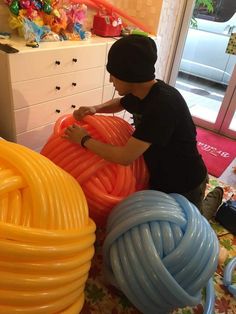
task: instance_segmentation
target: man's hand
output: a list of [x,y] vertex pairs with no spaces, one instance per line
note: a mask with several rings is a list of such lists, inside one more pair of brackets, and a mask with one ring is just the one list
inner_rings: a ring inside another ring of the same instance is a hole
[[80,127],[76,125],[72,125],[68,127],[67,128],[65,131],[63,136],[62,137],[69,140],[70,141],[76,143],[81,144],[81,140],[84,136],[88,134],[86,130],[85,129]]
[[83,119],[86,115],[93,115],[97,112],[96,111],[95,107],[91,106],[90,107],[82,106],[81,107],[73,112],[73,116],[77,121],[78,119],[78,121]]

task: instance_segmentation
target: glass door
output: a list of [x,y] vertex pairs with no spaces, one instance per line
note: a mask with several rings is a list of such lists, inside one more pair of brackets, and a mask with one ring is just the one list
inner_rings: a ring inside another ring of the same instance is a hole
[[231,137],[236,138],[236,116],[235,112],[236,106],[235,96],[236,80],[235,71],[236,55],[227,50],[230,38],[236,30],[236,0],[197,0],[192,2],[192,6],[187,6],[190,21],[188,30],[183,30],[188,36],[178,44],[183,48],[178,47],[177,52],[182,55],[177,55],[173,68],[178,67],[178,72],[172,71],[170,82],[173,85],[179,90],[185,99],[196,124],[226,135]]
[[[236,66],[235,64],[234,69],[233,74],[232,74],[230,82],[228,86],[227,91],[222,104],[218,117],[216,121],[216,125],[222,134],[227,135],[233,138],[236,138],[235,133],[236,135],[236,109],[235,111],[236,105]],[[222,120],[221,117],[225,117]]]

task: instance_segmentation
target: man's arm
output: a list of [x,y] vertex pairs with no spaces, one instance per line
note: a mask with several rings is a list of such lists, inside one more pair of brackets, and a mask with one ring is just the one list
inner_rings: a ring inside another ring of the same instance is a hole
[[[116,146],[109,144],[104,143],[94,139],[90,138],[84,143],[84,147],[85,147],[99,156],[104,159],[108,161],[120,164],[125,166],[130,164],[145,152],[149,147],[152,143],[145,142],[140,140],[133,137],[131,137],[124,146]],[[70,126],[65,130],[65,134],[63,137],[75,143],[81,144],[81,140],[82,140],[84,136],[88,135],[86,130],[76,125]]]
[[125,109],[121,106],[120,101],[121,98],[114,98],[104,103],[94,106],[82,106],[73,112],[73,115],[76,120],[81,120],[87,115],[93,115],[96,113],[115,113],[123,110]]
[[131,164],[147,150],[151,144],[152,143],[145,142],[137,139],[133,137],[130,137],[125,146],[115,146],[108,144],[103,143],[91,138],[83,145],[91,151],[98,155],[102,158],[108,161],[120,164],[126,166]]
[[121,98],[114,98],[102,104],[101,104],[94,106],[96,113],[114,113],[119,112],[125,109],[121,106],[120,101]]

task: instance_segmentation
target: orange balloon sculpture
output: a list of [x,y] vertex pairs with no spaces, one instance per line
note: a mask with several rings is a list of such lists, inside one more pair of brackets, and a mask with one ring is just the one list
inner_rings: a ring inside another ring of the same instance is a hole
[[41,153],[69,173],[79,182],[84,192],[88,202],[91,217],[93,218],[97,225],[104,226],[111,209],[122,200],[129,195],[139,190],[146,189],[148,185],[148,172],[143,157],[138,158],[131,166],[124,166],[106,161],[87,149],[82,148],[80,145],[72,143],[61,137],[66,127],[75,123],[86,129],[92,137],[105,143],[121,146],[125,144],[133,131],[133,127],[120,117],[99,115],[93,116],[86,116],[83,121],[77,122],[72,115],[65,115],[56,122],[53,133],[44,147]]
[[84,302],[84,289],[94,252],[93,244],[95,240],[95,223],[89,218],[87,203],[83,191],[74,178],[43,156],[21,145],[0,140],[0,273],[0,313],[9,314],[54,314],[62,313],[79,314]]

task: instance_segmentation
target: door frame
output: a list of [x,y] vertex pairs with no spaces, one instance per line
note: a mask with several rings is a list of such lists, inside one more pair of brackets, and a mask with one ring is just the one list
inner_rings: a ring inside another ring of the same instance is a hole
[[[229,126],[236,111],[235,112],[236,106],[236,66],[235,64],[234,69],[231,78],[224,97],[220,111],[217,118],[216,123],[219,127],[220,133],[233,138],[236,139],[236,131],[231,130],[230,131]],[[221,115],[224,115],[223,123],[220,126],[221,120]]]
[[178,77],[179,68],[186,40],[190,22],[195,3],[195,0],[190,0],[185,2],[185,6],[182,7],[182,17],[184,17],[177,22],[180,22],[176,26],[179,30],[179,37],[176,38],[176,49],[173,53],[172,60],[172,64],[169,69],[168,82],[170,85],[175,86],[177,75]]
[[[195,124],[213,131],[219,133],[226,135],[235,139],[236,137],[236,132],[228,129],[230,123],[235,111],[235,105],[232,100],[235,99],[236,89],[236,65],[233,72],[223,100],[216,120],[214,124],[212,122],[206,121],[196,117],[192,117]],[[183,12],[182,13],[183,18],[178,21],[179,22],[176,26],[179,30],[179,36],[176,40],[176,49],[173,53],[172,58],[172,63],[168,70],[167,81],[170,85],[175,86],[181,60],[188,32],[190,22],[195,3],[195,0],[188,0],[185,6],[182,7]]]

